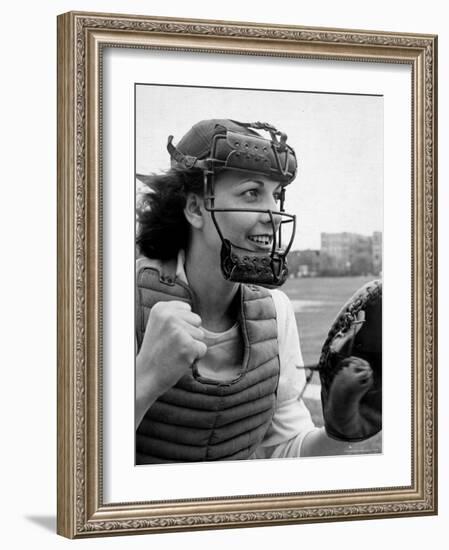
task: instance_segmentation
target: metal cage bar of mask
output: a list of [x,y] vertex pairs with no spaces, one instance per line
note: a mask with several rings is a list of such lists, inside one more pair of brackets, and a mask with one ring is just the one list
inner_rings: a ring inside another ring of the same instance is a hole
[[[282,226],[287,223],[293,223],[293,227],[288,245],[281,253],[285,257],[290,250],[293,243],[296,231],[296,215],[285,212],[283,208],[285,197],[285,187],[282,188],[279,211],[274,211],[270,209],[238,208],[215,208],[215,194],[214,183],[215,172],[208,171],[204,173],[204,201],[205,209],[210,212],[214,224],[223,243],[226,239],[221,230],[215,216],[215,212],[233,212],[256,213],[264,213],[269,215],[273,234],[273,241],[270,253],[272,259],[277,249],[280,249],[282,245]],[[288,220],[281,220],[278,228],[276,230],[276,224],[274,220],[274,216],[284,217]],[[254,251],[243,247],[240,247],[232,243],[235,248],[254,253]],[[276,236],[278,233],[278,241]]]

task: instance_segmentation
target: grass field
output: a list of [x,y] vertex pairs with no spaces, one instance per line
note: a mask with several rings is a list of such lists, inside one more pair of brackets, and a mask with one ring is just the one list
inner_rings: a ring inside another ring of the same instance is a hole
[[305,365],[317,365],[321,349],[330,327],[344,303],[350,298],[355,291],[367,282],[373,279],[373,277],[334,277],[332,278],[307,278],[289,279],[282,288],[290,299],[293,305],[300,335],[302,353]]
[[[373,277],[341,277],[323,278],[307,278],[289,279],[282,288],[292,302],[300,335],[301,347],[305,365],[316,365],[320,355],[321,348],[327,336],[328,331],[341,308],[354,292],[367,282],[373,279]],[[304,400],[310,411],[316,426],[323,426],[323,421],[320,401],[316,399],[319,388],[319,376],[315,373],[311,383],[315,385],[315,391],[306,393]],[[381,435],[365,443],[361,452],[381,452]]]

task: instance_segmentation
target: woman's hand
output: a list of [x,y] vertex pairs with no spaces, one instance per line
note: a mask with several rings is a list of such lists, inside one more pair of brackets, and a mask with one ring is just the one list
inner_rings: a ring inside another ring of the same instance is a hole
[[177,383],[180,378],[188,372],[194,362],[206,354],[207,347],[204,341],[204,333],[201,327],[201,318],[196,314],[192,312],[189,304],[179,301],[170,301],[156,303],[150,313],[141,347],[136,359],[136,427],[138,426],[146,411],[157,398]]
[[369,438],[373,431],[373,426],[381,425],[381,414],[363,405],[363,398],[373,388],[374,382],[372,369],[368,362],[358,357],[351,356],[344,359],[340,362],[340,368],[333,380],[329,389],[329,394],[323,412],[326,422],[328,433],[344,434],[349,440]]

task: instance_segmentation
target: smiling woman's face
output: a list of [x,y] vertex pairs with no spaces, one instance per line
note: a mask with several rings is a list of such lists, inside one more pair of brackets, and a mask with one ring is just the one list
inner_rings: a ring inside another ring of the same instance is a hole
[[[224,238],[239,247],[253,251],[258,252],[271,250],[273,241],[273,225],[271,216],[267,211],[278,212],[282,187],[279,182],[262,175],[235,171],[226,171],[219,174],[215,181],[215,209],[226,208],[231,209],[236,208],[248,210],[264,210],[264,212],[216,212],[215,216]],[[218,244],[222,245],[210,215],[206,215],[205,231],[212,238],[218,237]],[[274,229],[277,230],[281,220],[280,216],[273,214]]]

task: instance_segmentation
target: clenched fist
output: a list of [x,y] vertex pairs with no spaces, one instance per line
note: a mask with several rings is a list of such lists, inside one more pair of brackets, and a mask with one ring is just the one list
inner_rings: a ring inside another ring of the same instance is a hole
[[168,301],[155,304],[150,313],[141,347],[136,360],[136,420],[137,426],[146,411],[157,398],[177,383],[180,378],[188,372],[194,362],[206,355],[207,347],[204,341],[204,333],[201,327],[201,317],[191,311],[190,305],[181,301]]

